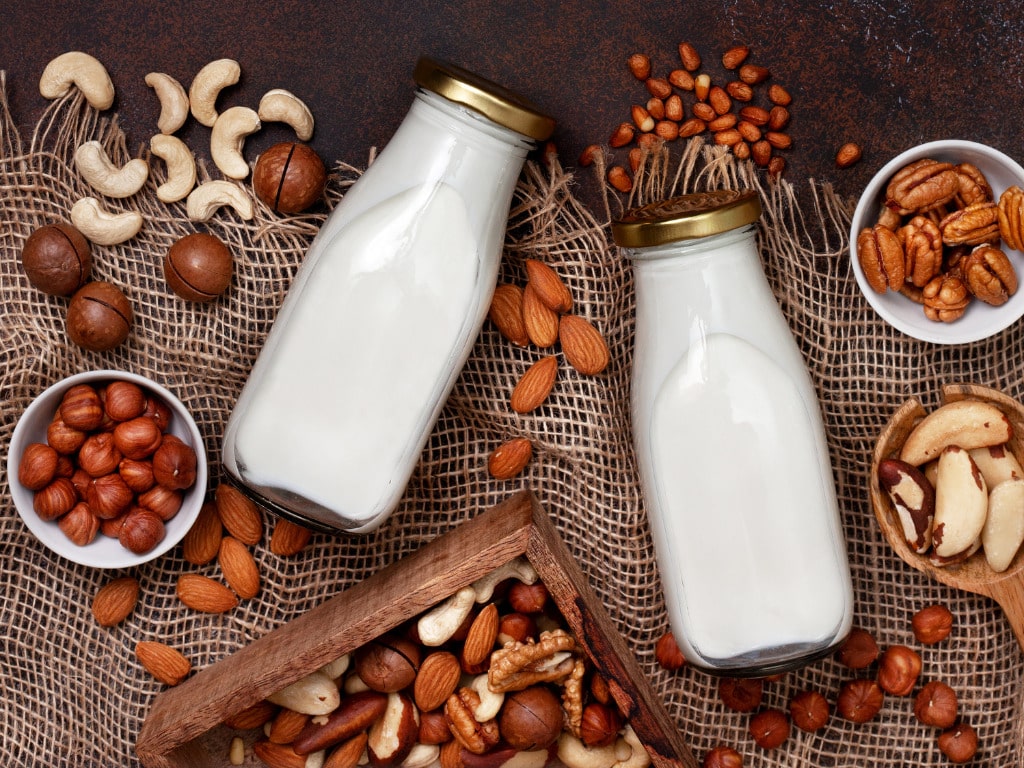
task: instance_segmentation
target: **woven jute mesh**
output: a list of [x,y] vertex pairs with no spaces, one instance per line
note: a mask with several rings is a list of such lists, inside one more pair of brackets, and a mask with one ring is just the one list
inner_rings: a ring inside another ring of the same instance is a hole
[[[580,312],[605,332],[612,363],[600,377],[582,377],[563,363],[551,399],[536,413],[516,416],[508,406],[509,392],[526,367],[544,352],[510,345],[487,323],[438,422],[397,512],[378,531],[363,537],[316,534],[303,553],[277,558],[263,542],[254,549],[264,579],[261,594],[222,616],[198,614],[181,606],[173,591],[178,575],[193,570],[178,549],[130,572],[141,580],[142,596],[133,614],[117,628],[101,628],[89,613],[92,596],[114,573],[75,565],[49,552],[28,531],[13,506],[4,474],[0,542],[0,672],[0,764],[7,766],[124,766],[137,764],[132,746],[160,685],[134,660],[134,646],[140,640],[161,640],[181,650],[197,669],[205,668],[524,487],[534,490],[699,759],[717,743],[736,746],[749,766],[943,765],[934,730],[915,721],[911,699],[889,697],[876,720],[859,726],[836,717],[814,735],[795,730],[783,747],[766,753],[747,733],[748,718],[720,704],[716,679],[690,668],[669,674],[654,663],[654,642],[668,626],[631,445],[629,398],[634,302],[631,268],[610,243],[609,219],[626,201],[606,191],[606,208],[594,211],[578,201],[581,183],[557,163],[530,162],[522,174],[513,205],[501,281],[525,283],[524,259],[544,260],[566,279]],[[1022,397],[1023,339],[1018,325],[982,343],[949,347],[914,342],[881,322],[860,295],[849,265],[846,234],[851,206],[812,180],[799,204],[789,183],[769,183],[754,170],[695,140],[679,157],[655,156],[632,201],[723,186],[755,187],[765,206],[759,243],[766,273],[802,349],[820,397],[854,579],[856,624],[870,630],[882,645],[915,644],[909,627],[912,613],[933,601],[949,604],[957,622],[949,640],[920,650],[924,679],[943,679],[958,692],[961,712],[978,730],[982,745],[975,765],[1008,766],[1023,763],[1021,705],[1024,677],[1020,650],[997,604],[932,583],[891,555],[874,521],[868,498],[868,467],[875,438],[897,406],[911,394],[934,404],[941,383],[972,380]],[[101,367],[134,371],[166,385],[190,408],[204,437],[213,479],[219,476],[220,433],[303,256],[325,213],[282,219],[259,205],[251,223],[222,210],[205,228],[227,241],[235,256],[235,275],[229,293],[211,305],[182,302],[167,290],[160,266],[162,255],[175,239],[194,230],[181,204],[165,205],[154,196],[164,170],[158,161],[144,190],[127,203],[147,217],[142,233],[123,245],[94,249],[94,275],[127,288],[137,317],[129,342],[108,353],[87,353],[66,340],[65,302],[31,288],[20,266],[20,249],[34,228],[67,217],[74,201],[90,192],[72,168],[72,152],[80,142],[97,138],[118,163],[132,155],[115,120],[101,119],[75,92],[51,105],[28,140],[21,138],[10,115],[0,74],[0,338],[0,400],[4,456],[18,417],[36,394],[68,374]],[[824,692],[833,704],[840,683],[857,675],[828,658],[767,685],[764,705],[785,708],[790,697],[806,687]],[[489,451],[512,435],[531,438],[536,456],[515,481],[496,482],[485,471]],[[328,208],[336,204],[359,170],[338,164],[329,183]],[[215,564],[198,570],[220,579]]]

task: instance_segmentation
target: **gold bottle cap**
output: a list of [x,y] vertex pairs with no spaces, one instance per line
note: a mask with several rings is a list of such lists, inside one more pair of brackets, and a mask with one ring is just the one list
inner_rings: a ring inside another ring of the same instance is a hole
[[521,96],[501,86],[453,64],[424,56],[419,59],[414,71],[414,80],[419,86],[436,93],[451,101],[462,105],[482,114],[495,123],[538,141],[546,140],[554,131],[555,121]]
[[685,195],[631,209],[612,224],[613,239],[618,246],[630,248],[652,247],[682,240],[691,240],[720,234],[756,222],[762,213],[759,195],[753,190],[716,190],[708,192]]

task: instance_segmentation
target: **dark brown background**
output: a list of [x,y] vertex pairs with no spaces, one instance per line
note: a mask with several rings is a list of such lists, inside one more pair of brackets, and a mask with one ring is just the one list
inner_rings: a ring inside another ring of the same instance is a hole
[[[625,69],[626,56],[637,51],[650,53],[657,74],[678,67],[677,43],[686,39],[698,46],[713,77],[724,80],[719,57],[728,46],[741,42],[752,47],[751,61],[766,65],[794,96],[787,178],[798,185],[810,178],[831,182],[842,195],[857,195],[872,173],[897,152],[922,141],[947,137],[983,141],[1020,159],[1024,106],[1021,26],[1017,5],[1007,0],[977,5],[953,2],[770,0],[603,2],[455,2],[398,0],[252,3],[233,0],[152,4],[110,0],[102,2],[5,2],[0,23],[0,69],[6,69],[14,118],[28,131],[46,104],[37,91],[38,76],[49,59],[66,50],[82,49],[98,57],[108,67],[118,92],[115,104],[134,150],[153,134],[160,105],[142,80],[148,71],[165,71],[187,86],[198,69],[213,58],[230,57],[241,62],[242,82],[225,92],[219,104],[255,104],[269,87],[287,87],[309,103],[318,122],[313,145],[328,160],[364,164],[368,148],[385,144],[410,104],[412,67],[421,53],[448,58],[527,95],[558,119],[555,139],[565,164],[572,164],[586,144],[604,142],[646,92]],[[847,139],[860,143],[866,152],[861,163],[845,172],[834,168],[834,150]],[[246,144],[250,159],[271,142],[288,136],[285,126],[269,126]],[[190,121],[182,136],[202,129]]]

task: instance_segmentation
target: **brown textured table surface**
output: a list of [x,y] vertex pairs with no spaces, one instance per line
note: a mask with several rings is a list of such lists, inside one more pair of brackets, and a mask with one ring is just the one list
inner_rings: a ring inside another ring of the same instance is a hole
[[[555,139],[565,164],[573,164],[585,145],[606,142],[612,131],[647,94],[624,66],[629,53],[649,53],[657,75],[679,66],[676,45],[685,39],[697,45],[712,75],[724,82],[720,53],[735,43],[751,46],[751,61],[762,64],[794,95],[786,177],[797,184],[809,178],[832,182],[840,195],[857,195],[872,173],[897,152],[921,142],[945,137],[985,142],[1019,159],[1024,108],[1022,34],[1013,2],[998,0],[981,9],[948,0],[924,2],[861,0],[842,2],[751,0],[625,3],[557,2],[403,2],[399,0],[253,3],[230,0],[152,4],[122,0],[95,2],[6,2],[0,32],[0,69],[7,70],[9,94],[16,120],[28,129],[45,106],[36,85],[47,60],[71,48],[91,52],[107,65],[119,94],[115,106],[134,149],[154,134],[159,102],[142,80],[148,71],[165,71],[187,84],[202,65],[215,58],[232,57],[241,63],[242,80],[223,95],[224,103],[255,104],[268,88],[287,87],[309,103],[318,121],[313,146],[328,160],[363,164],[368,148],[385,144],[411,102],[411,69],[420,53],[448,58],[529,96],[559,120]],[[842,172],[834,166],[835,150],[847,140],[864,147],[863,161]],[[288,135],[284,125],[269,126],[246,145],[251,160],[263,147]]]

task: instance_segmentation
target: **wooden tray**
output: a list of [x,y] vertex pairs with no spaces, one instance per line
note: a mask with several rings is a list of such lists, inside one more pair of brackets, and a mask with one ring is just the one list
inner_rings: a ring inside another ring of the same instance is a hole
[[655,768],[697,768],[697,762],[618,631],[551,523],[530,492],[524,490],[333,598],[157,696],[138,737],[135,750],[145,768],[216,768],[228,765],[224,719],[252,705],[303,676],[419,614],[470,583],[521,554],[534,566],[594,666],[608,681],[614,699],[649,752]]

